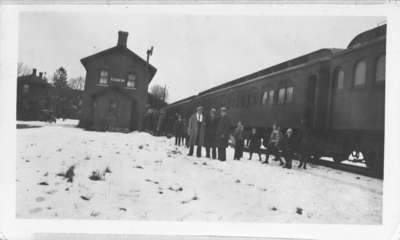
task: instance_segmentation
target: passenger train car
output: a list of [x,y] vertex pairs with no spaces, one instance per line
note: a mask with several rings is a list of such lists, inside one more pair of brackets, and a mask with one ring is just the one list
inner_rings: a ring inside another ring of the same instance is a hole
[[277,123],[284,128],[299,128],[302,119],[306,120],[313,133],[315,156],[331,156],[338,162],[342,161],[353,150],[361,151],[366,159],[368,167],[374,171],[374,175],[383,177],[383,166],[385,98],[385,71],[386,25],[382,25],[358,35],[351,41],[346,49],[321,49],[220,85],[199,93],[195,95],[168,105],[165,109],[167,113],[168,119],[172,120],[177,113],[187,118],[194,112],[196,107],[202,105],[207,112],[210,108],[227,107],[234,124],[240,120],[248,128],[255,127],[261,130],[271,127],[273,123]]

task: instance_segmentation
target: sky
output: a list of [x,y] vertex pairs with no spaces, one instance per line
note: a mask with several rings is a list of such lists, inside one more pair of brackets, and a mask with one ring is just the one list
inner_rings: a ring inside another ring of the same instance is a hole
[[313,51],[323,48],[346,48],[349,42],[359,33],[377,26],[384,21],[385,17],[305,16],[232,15],[210,15],[156,14],[133,14],[65,12],[25,12],[20,14],[19,23],[19,44],[18,61],[47,74],[50,78],[58,67],[63,66],[67,71],[69,79],[80,76],[85,77],[86,72],[81,64],[80,59],[116,45],[118,32],[120,30],[129,32],[127,47],[145,59],[147,49],[154,45],[154,50],[149,62],[158,70],[150,86],[157,84],[168,87],[169,95],[168,102],[172,102],[198,93],[209,88]]

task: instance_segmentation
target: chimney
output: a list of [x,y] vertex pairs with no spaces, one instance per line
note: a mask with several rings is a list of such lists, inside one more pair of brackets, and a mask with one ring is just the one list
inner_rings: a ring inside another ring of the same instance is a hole
[[36,76],[37,70],[38,69],[34,68],[32,70],[32,75],[35,76]]
[[39,72],[39,78],[42,79],[43,73],[44,72]]
[[118,33],[118,41],[117,46],[119,46],[126,47],[127,43],[128,32],[120,31]]

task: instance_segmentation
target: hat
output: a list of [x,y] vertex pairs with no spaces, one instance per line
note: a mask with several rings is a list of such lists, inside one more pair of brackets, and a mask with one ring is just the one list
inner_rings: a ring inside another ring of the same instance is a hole
[[225,107],[221,107],[220,110],[222,111],[226,111],[228,109]]
[[216,112],[216,109],[215,108],[211,108],[210,112],[211,111],[212,112]]
[[203,110],[203,107],[202,106],[198,106],[196,109],[196,111]]

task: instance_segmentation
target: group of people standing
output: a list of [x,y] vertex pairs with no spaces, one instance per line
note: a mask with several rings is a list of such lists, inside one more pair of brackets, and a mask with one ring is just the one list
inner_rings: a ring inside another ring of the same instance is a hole
[[[249,152],[249,160],[252,159],[253,154],[258,154],[260,161],[264,164],[269,164],[269,155],[273,155],[275,161],[279,161],[284,168],[292,168],[292,161],[296,156],[300,161],[299,167],[305,168],[310,156],[307,145],[309,145],[310,137],[309,131],[304,121],[301,122],[301,127],[295,136],[292,128],[287,128],[283,135],[280,127],[276,124],[273,124],[272,129],[268,135],[263,137],[258,133],[256,128],[252,128],[250,134],[246,135],[244,126],[241,121],[238,122],[233,132],[231,132],[231,120],[227,113],[227,109],[223,107],[219,109],[219,115],[214,107],[212,108],[207,116],[203,112],[203,107],[199,106],[194,114],[186,122],[179,114],[174,125],[175,145],[186,145],[189,149],[188,156],[193,156],[196,146],[196,157],[202,157],[202,148],[205,147],[207,158],[217,159],[221,161],[226,161],[226,149],[230,143],[234,148],[234,160],[240,160],[243,156],[244,149],[247,148]],[[261,160],[264,153],[265,159]]]

